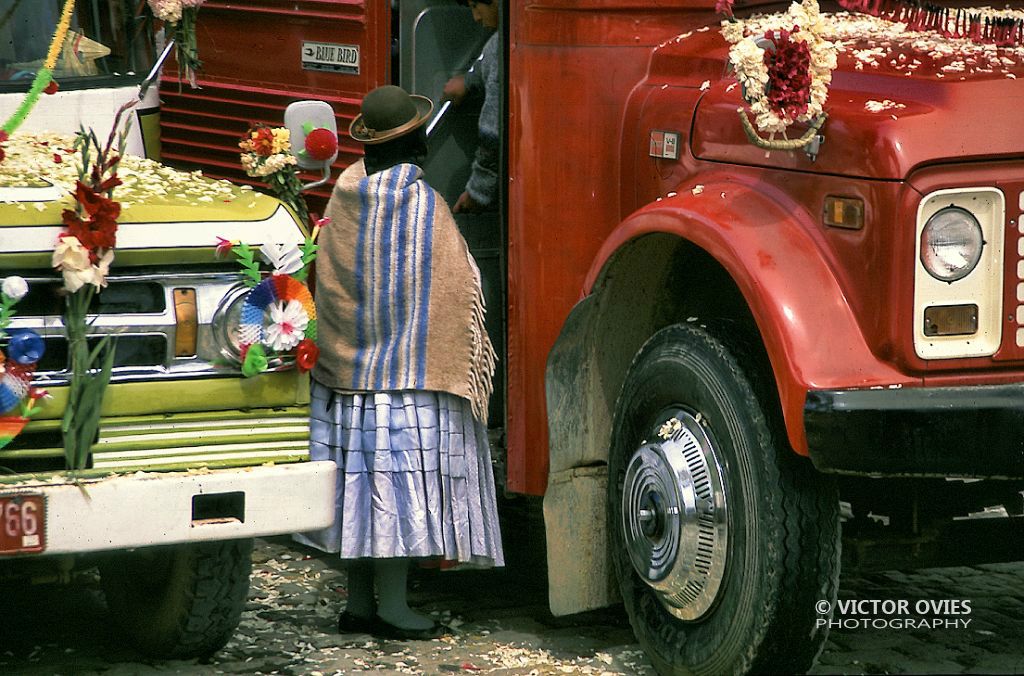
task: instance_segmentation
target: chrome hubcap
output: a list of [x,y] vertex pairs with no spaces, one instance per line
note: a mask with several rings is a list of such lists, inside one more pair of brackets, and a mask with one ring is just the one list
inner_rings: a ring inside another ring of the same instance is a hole
[[652,442],[644,441],[631,458],[625,474],[622,501],[622,525],[631,562],[638,575],[654,590],[668,611],[682,620],[697,620],[713,605],[723,578],[726,561],[727,529],[726,497],[722,473],[712,442],[698,420],[686,410],[672,409],[664,413],[651,433]]

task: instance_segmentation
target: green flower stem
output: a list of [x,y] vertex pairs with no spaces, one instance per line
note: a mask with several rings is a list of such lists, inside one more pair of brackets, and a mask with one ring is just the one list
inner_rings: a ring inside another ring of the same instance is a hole
[[114,347],[111,335],[105,336],[90,350],[88,339],[87,311],[97,288],[91,285],[87,285],[66,297],[65,330],[68,340],[70,375],[67,404],[61,426],[67,467],[73,471],[87,468],[89,453],[98,436],[103,397],[112,374],[114,355]]

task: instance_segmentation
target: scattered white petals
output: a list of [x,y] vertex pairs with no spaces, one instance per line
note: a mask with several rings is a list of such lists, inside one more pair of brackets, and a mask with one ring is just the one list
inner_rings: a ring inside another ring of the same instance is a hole
[[704,190],[704,186],[702,184],[698,184],[691,190],[692,194],[696,196],[702,194]]
[[705,91],[710,88],[711,85],[710,80],[706,80],[701,84],[700,89],[700,91]]
[[864,106],[865,110],[874,113],[882,112],[888,110],[906,108],[905,104],[895,102],[888,99],[881,100],[883,101],[871,100],[866,101]]

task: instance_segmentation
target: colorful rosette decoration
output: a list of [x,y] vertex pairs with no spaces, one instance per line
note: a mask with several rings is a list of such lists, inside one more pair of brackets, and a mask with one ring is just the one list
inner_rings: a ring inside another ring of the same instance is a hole
[[242,374],[249,378],[267,370],[274,358],[293,357],[297,368],[303,372],[311,370],[316,363],[319,353],[315,343],[317,336],[317,321],[315,304],[305,281],[311,263],[315,260],[317,247],[315,240],[320,228],[326,221],[321,219],[302,245],[288,244],[263,244],[258,251],[261,258],[273,268],[272,273],[265,277],[256,258],[256,250],[244,243],[236,243],[218,237],[217,250],[219,256],[233,252],[242,267],[245,280],[250,289],[243,303],[239,319],[238,336]]
[[28,293],[28,285],[22,277],[12,276],[4,279],[0,288],[0,338],[6,338],[6,350],[0,354],[0,449],[10,443],[22,430],[36,411],[34,405],[37,400],[47,394],[31,385],[32,377],[45,350],[44,341],[34,330],[7,330],[13,316],[13,306]]
[[[299,350],[308,353],[309,347],[316,339],[316,312],[312,297],[306,285],[285,274],[275,274],[263,281],[250,291],[242,307],[239,329],[243,374],[250,377],[268,368],[267,349],[278,354]],[[305,365],[302,360],[297,360],[300,370]]]

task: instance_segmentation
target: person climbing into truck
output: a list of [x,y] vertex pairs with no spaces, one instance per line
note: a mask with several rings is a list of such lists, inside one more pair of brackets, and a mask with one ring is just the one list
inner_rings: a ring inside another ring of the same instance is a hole
[[498,208],[498,193],[500,141],[499,137],[500,81],[500,61],[498,24],[500,11],[500,0],[459,0],[460,4],[469,6],[476,21],[483,26],[494,31],[485,44],[478,60],[466,74],[453,76],[446,84],[443,91],[443,97],[457,105],[468,95],[483,94],[483,103],[479,117],[478,128],[479,137],[470,175],[464,191],[457,200],[452,209],[453,213],[491,211]]
[[430,100],[390,85],[368,92],[349,134],[365,146],[365,158],[346,169],[337,181],[326,212],[331,221],[321,235],[316,291],[320,358],[312,373],[310,457],[333,460],[339,468],[334,526],[321,531],[295,536],[299,541],[348,560],[348,602],[337,623],[340,633],[369,633],[383,638],[422,639],[439,636],[445,628],[407,606],[406,590],[409,559],[432,558],[486,567],[504,565],[486,422],[495,357],[484,326],[484,309],[477,268],[443,198],[423,181],[419,161],[427,153],[423,126],[433,109]]

